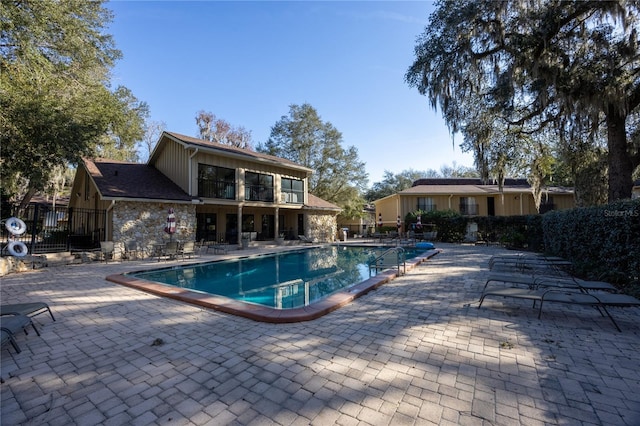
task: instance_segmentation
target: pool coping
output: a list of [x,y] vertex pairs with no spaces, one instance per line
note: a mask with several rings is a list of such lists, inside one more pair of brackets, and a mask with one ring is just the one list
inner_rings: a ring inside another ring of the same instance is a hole
[[[238,301],[226,297],[207,294],[154,282],[143,280],[123,274],[116,274],[108,275],[105,279],[111,282],[160,296],[170,298],[202,307],[239,316],[257,321],[271,323],[289,323],[309,321],[323,316],[349,303],[359,297],[398,277],[399,270],[384,270],[376,275],[347,289],[336,292],[325,298],[308,306],[291,309],[279,309]],[[435,249],[406,262],[405,273],[425,261],[437,255],[442,250]]]

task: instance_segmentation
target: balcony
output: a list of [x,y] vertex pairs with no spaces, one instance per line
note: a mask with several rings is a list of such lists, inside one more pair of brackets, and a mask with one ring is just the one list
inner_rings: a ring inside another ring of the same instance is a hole
[[302,192],[284,191],[281,194],[281,202],[283,202],[289,204],[302,204],[304,199],[304,195]]
[[274,191],[273,187],[269,187],[261,185],[245,185],[245,200],[250,201],[274,202]]
[[214,181],[203,179],[198,180],[198,196],[200,197],[213,198],[228,199],[232,200],[235,199],[235,182],[218,181]]

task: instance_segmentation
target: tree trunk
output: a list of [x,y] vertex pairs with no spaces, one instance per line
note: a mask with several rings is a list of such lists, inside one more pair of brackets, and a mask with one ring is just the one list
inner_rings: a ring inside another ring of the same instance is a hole
[[608,199],[609,203],[618,200],[631,198],[633,183],[632,178],[633,168],[627,142],[625,124],[626,117],[618,112],[614,107],[610,106],[606,118],[608,137],[608,149],[609,181]]
[[29,204],[33,196],[35,195],[36,191],[34,188],[30,187],[26,193],[21,201],[21,202],[18,208],[18,212],[16,212],[16,214],[21,215],[23,214],[26,208]]

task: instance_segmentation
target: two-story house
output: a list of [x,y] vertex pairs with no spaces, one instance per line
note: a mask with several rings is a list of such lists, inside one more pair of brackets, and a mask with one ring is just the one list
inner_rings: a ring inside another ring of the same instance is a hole
[[[382,226],[396,226],[398,218],[402,221],[401,226],[405,231],[404,221],[406,215],[419,210],[425,212],[434,211],[451,210],[467,216],[509,216],[534,214],[539,213],[536,209],[531,187],[525,179],[506,179],[502,189],[496,184],[483,184],[480,179],[468,178],[454,178],[448,179],[434,178],[416,180],[411,187],[397,193],[375,201],[376,215],[382,222]],[[540,207],[540,213],[552,210],[561,210],[575,207],[573,190],[569,188],[557,187],[546,187],[543,191]]]
[[105,219],[81,224],[70,232],[76,235],[99,235],[100,240],[112,240],[121,244],[132,239],[147,248],[168,238],[164,231],[168,210],[173,209],[176,222],[176,238],[182,240],[202,240],[240,244],[242,237],[254,240],[273,240],[277,237],[296,238],[299,234],[325,243],[335,239],[336,217],[341,208],[308,193],[308,182],[313,170],[285,159],[170,132],[163,132],[146,164],[131,163],[100,159],[86,159],[78,168],[73,186],[69,207],[105,210]]

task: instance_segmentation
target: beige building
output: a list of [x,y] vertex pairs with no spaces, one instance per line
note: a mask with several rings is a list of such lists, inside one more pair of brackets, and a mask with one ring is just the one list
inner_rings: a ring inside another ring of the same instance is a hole
[[[405,231],[404,222],[405,216],[409,213],[421,210],[425,212],[449,210],[455,211],[463,215],[474,216],[505,216],[533,214],[537,213],[530,185],[523,179],[507,179],[501,191],[498,185],[483,185],[480,179],[455,178],[453,179],[421,179],[414,182],[412,187],[374,202],[376,209],[376,217],[382,217],[382,226],[396,226],[398,216]],[[544,190],[540,207],[540,213],[552,210],[561,210],[575,207],[572,188],[549,187]]]
[[182,240],[201,240],[239,244],[243,238],[268,241],[283,238],[296,239],[299,234],[320,242],[331,242],[335,239],[336,217],[341,209],[308,193],[308,181],[313,170],[285,159],[169,132],[163,132],[147,164],[140,164],[88,158],[78,167],[69,204],[70,208],[105,210],[104,219],[78,225],[78,229],[70,230],[73,235],[89,235],[102,241],[111,240],[122,243],[133,240],[148,248],[169,238],[165,230],[169,209],[173,210],[176,223],[176,233],[170,237]]

